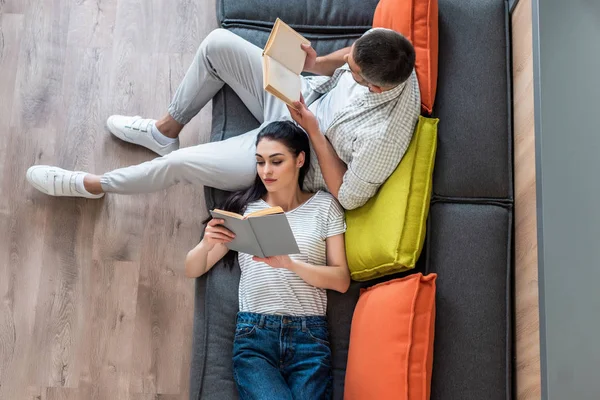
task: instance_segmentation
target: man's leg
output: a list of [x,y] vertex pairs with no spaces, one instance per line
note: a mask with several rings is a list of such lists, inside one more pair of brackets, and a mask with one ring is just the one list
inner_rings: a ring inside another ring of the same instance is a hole
[[165,189],[180,182],[211,186],[222,190],[239,190],[251,185],[256,176],[255,143],[259,128],[246,133],[226,140],[204,144],[178,150],[159,158],[137,165],[115,170],[100,176],[80,172],[66,171],[52,166],[32,166],[27,173],[27,179],[35,188],[49,195],[99,198],[105,193],[117,193],[126,194],[147,193]]
[[168,109],[168,114],[159,121],[150,120],[139,117],[111,116],[107,122],[110,131],[120,139],[147,147],[161,155],[165,155],[174,149],[163,147],[169,144],[164,138],[176,139],[182,129],[212,98],[225,84],[229,84],[260,123],[264,121],[265,100],[266,94],[263,88],[261,49],[242,38],[224,29],[216,29],[203,40],[192,63],[177,90]]

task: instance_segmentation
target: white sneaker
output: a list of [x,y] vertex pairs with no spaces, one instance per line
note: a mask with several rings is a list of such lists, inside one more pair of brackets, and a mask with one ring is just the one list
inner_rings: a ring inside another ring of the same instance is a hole
[[97,195],[92,194],[84,190],[77,189],[76,178],[81,174],[85,175],[85,172],[75,171],[68,171],[57,167],[42,165],[31,166],[27,171],[26,176],[29,183],[38,190],[50,196],[59,196],[82,197],[92,199],[98,199],[103,197],[104,193]]
[[124,141],[145,147],[162,156],[166,155],[175,150],[179,149],[179,141],[178,139],[172,143],[165,145],[160,144],[153,136],[151,131],[152,125],[157,121],[152,119],[144,119],[139,116],[129,117],[131,116],[112,115],[107,120],[107,127],[112,134]]

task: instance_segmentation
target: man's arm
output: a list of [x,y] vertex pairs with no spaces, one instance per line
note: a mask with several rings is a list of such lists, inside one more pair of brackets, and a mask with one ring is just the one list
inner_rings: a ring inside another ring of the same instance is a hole
[[350,53],[351,47],[347,47],[336,51],[328,55],[317,57],[316,52],[310,45],[302,45],[302,49],[308,54],[305,62],[304,71],[319,75],[328,76],[332,76],[336,69],[340,67],[346,63],[345,56]]
[[343,177],[347,170],[347,166],[338,156],[334,148],[324,135],[321,133],[317,119],[311,111],[307,108],[303,98],[301,97],[300,101],[294,103],[295,109],[288,106],[291,116],[307,133],[317,156],[318,162],[322,172],[328,191],[339,200],[338,195],[341,186],[343,182]]

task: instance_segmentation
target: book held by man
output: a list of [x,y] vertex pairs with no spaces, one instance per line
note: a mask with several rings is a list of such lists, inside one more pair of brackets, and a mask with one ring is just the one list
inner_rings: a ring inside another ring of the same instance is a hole
[[225,220],[223,225],[232,232],[237,236],[226,246],[231,250],[262,257],[262,258],[280,255],[298,254],[300,252],[296,241],[284,211],[281,207],[272,207],[249,214],[245,217],[239,214],[217,209],[211,211],[212,218]]
[[300,75],[303,69],[307,54],[301,47],[302,43],[310,45],[310,42],[277,17],[273,28],[263,51],[263,83],[264,89],[293,108],[293,102],[300,100],[301,84],[301,80]]

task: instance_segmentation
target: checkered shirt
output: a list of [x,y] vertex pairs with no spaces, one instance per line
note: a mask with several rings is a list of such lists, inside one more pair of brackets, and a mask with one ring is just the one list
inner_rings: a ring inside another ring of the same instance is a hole
[[[324,133],[340,158],[348,167],[339,191],[338,200],[345,209],[355,209],[365,204],[398,166],[408,147],[420,113],[420,96],[417,78],[414,71],[406,82],[390,90],[380,93],[365,93],[334,115],[332,122]],[[336,70],[331,77],[322,76],[304,77],[306,83],[304,97],[309,104],[321,95],[334,90],[341,76],[352,73],[347,64]],[[314,149],[311,149],[311,166],[305,181],[306,190],[314,191],[327,188]]]

